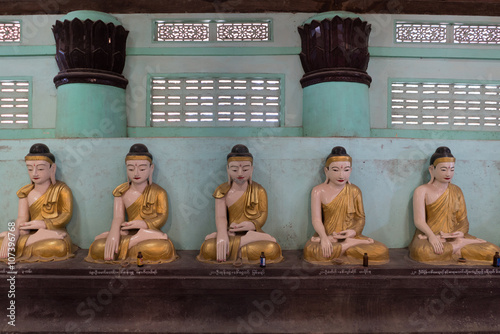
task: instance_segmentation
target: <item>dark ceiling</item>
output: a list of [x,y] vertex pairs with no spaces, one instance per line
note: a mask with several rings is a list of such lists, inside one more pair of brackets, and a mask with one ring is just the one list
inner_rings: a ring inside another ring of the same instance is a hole
[[469,15],[500,16],[500,0],[358,0],[0,0],[0,15],[60,14],[64,14],[76,10],[93,10],[111,13],[253,13],[276,12],[319,12],[343,10],[358,13],[424,14],[445,15]]

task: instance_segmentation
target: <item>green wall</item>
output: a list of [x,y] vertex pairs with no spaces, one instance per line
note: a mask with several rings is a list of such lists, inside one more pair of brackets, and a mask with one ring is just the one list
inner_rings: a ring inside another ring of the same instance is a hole
[[[223,130],[214,135],[212,130],[198,129],[194,135],[192,130],[168,129],[163,133],[147,128],[147,79],[149,74],[162,73],[263,73],[283,75],[285,88],[285,112],[283,128],[293,130],[278,130],[276,136],[302,135],[295,129],[302,127],[303,90],[299,82],[303,72],[298,55],[301,42],[296,28],[314,15],[310,13],[214,14],[127,14],[114,15],[130,32],[127,42],[127,60],[123,75],[130,80],[126,91],[127,123],[133,135],[146,136],[188,137],[193,136],[233,136],[233,130]],[[387,121],[388,107],[388,81],[395,78],[457,80],[471,80],[482,82],[498,81],[500,70],[497,64],[500,59],[500,45],[451,45],[408,43],[394,43],[394,25],[396,21],[421,22],[470,22],[480,24],[500,24],[499,18],[493,17],[441,16],[420,15],[364,14],[362,18],[372,25],[369,44],[370,60],[368,71],[373,80],[369,92],[371,137],[443,138],[442,131],[408,130],[393,131]],[[0,77],[11,76],[30,76],[33,81],[33,107],[32,128],[14,134],[9,130],[0,129],[0,139],[54,137],[56,118],[57,92],[52,81],[58,70],[54,60],[55,46],[51,28],[55,21],[64,17],[59,15],[34,15],[30,16],[0,16],[0,21],[18,20],[22,22],[23,39],[21,43],[0,44]],[[272,19],[272,41],[260,42],[178,42],[162,43],[152,41],[153,19],[193,20],[200,19],[225,19],[232,20],[241,19]],[[444,139],[499,139],[498,131],[491,131],[486,134],[469,131],[464,133],[444,132]],[[256,131],[245,131],[244,136],[254,136]]]
[[[113,202],[112,190],[126,180],[124,157],[131,145],[137,142],[145,143],[155,157],[155,182],[168,190],[170,213],[164,229],[178,249],[198,249],[207,234],[215,231],[213,192],[217,185],[226,181],[225,164],[226,155],[234,144],[241,143],[246,144],[254,155],[254,179],[266,188],[269,199],[269,216],[263,230],[276,237],[284,249],[301,249],[313,232],[310,217],[310,193],[313,187],[325,180],[322,168],[326,157],[333,146],[343,145],[353,158],[353,170],[350,180],[363,191],[366,216],[365,234],[382,242],[391,247],[406,247],[413,234],[411,199],[415,188],[428,180],[427,166],[429,158],[437,146],[448,145],[457,159],[454,183],[462,187],[468,207],[471,234],[500,245],[498,191],[500,184],[500,158],[493,152],[498,152],[499,144],[495,141],[359,138],[302,138],[298,137],[278,138],[133,138],[111,139],[53,139],[43,140],[55,154],[58,165],[57,177],[69,185],[74,194],[74,217],[67,228],[74,242],[83,248],[88,248],[94,237],[110,228]],[[14,219],[17,213],[17,199],[15,192],[29,181],[23,158],[35,140],[0,140],[2,186],[0,192],[0,208],[3,218],[0,224],[0,230],[6,230],[8,219]]]

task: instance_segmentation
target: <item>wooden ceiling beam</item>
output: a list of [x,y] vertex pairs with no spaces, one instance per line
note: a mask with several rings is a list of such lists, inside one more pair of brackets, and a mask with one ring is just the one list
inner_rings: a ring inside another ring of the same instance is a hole
[[94,10],[109,13],[252,13],[279,12],[309,12],[313,13],[342,10],[361,14],[365,13],[420,14],[445,15],[465,15],[500,16],[500,1],[496,0],[363,0],[228,0],[83,0],[0,0],[0,15],[64,14],[77,10]]

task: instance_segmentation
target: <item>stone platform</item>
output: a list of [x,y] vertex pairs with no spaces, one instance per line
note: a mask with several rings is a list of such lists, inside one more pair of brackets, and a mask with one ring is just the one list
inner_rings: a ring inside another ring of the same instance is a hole
[[[88,250],[79,250],[76,257],[67,261],[35,264],[16,264],[14,276],[6,265],[0,264],[1,333],[18,332],[30,333],[127,332],[158,333],[319,333],[500,332],[500,269],[489,266],[433,266],[420,264],[409,259],[406,249],[390,249],[391,262],[385,265],[367,267],[347,265],[316,266],[303,262],[301,251],[284,251],[284,262],[262,268],[256,266],[209,265],[195,261],[196,251],[178,251],[181,260],[168,264],[122,267],[118,265],[91,264],[83,261]],[[15,327],[8,324],[9,306],[11,300],[15,301]],[[6,297],[15,288],[15,297]]]

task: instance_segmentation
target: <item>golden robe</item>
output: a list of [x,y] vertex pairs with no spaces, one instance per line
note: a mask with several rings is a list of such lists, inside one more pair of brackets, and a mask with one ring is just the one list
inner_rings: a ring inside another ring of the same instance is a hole
[[[322,216],[326,234],[330,235],[334,232],[339,232],[350,229],[356,232],[355,239],[369,239],[361,234],[365,224],[365,217],[361,192],[359,188],[352,184],[347,184],[344,188],[331,202],[326,205],[322,203]],[[328,258],[323,257],[322,250],[320,242],[313,242],[309,239],[304,248],[304,260],[314,264],[332,264],[332,260],[337,258],[348,264],[362,264],[364,252],[368,254],[370,264],[383,264],[389,262],[389,256],[388,249],[384,244],[374,240],[374,243],[357,245],[349,248],[341,256],[342,248],[341,243],[337,242],[333,243],[332,255]],[[319,237],[318,233],[315,233],[314,237]]]
[[[450,183],[447,189],[434,203],[425,206],[426,217],[426,221],[432,232],[438,235],[441,231],[446,233],[461,232],[464,234],[464,238],[473,239],[477,238],[468,234],[469,228],[466,206],[463,194],[459,187]],[[417,229],[409,246],[410,253],[410,257],[416,261],[434,264],[457,264],[459,254],[453,254],[453,246],[448,242],[443,243],[444,251],[441,255],[435,254],[434,249],[427,239],[421,239],[417,236],[425,233]],[[488,265],[492,263],[495,252],[500,252],[500,247],[488,242],[484,243],[470,244],[461,248],[461,257],[463,257],[471,264],[484,264]]]
[[[36,220],[44,220],[47,230],[65,232],[66,236],[62,239],[52,239],[42,240],[26,246],[29,237],[38,231],[32,230],[27,234],[19,236],[16,247],[16,262],[43,262],[64,260],[74,256],[77,246],[73,245],[70,237],[65,228],[71,219],[72,215],[72,193],[69,187],[64,183],[57,180],[55,184],[51,184],[45,193],[29,206],[29,221]],[[30,184],[21,188],[17,193],[18,198],[26,198],[30,192],[34,189],[34,184]],[[0,245],[4,239],[0,238]]]
[[[140,242],[129,249],[130,238],[138,231],[129,231],[129,235],[121,235],[118,253],[113,261],[104,261],[104,253],[106,238],[101,238],[94,241],[90,247],[88,255],[84,260],[95,263],[121,263],[136,262],[138,252],[141,251],[143,258],[143,262],[147,264],[166,263],[174,261],[177,257],[173,244],[170,239],[153,239]],[[166,223],[168,216],[168,204],[166,191],[158,185],[153,183],[147,186],[143,192],[132,205],[126,208],[127,221],[140,220],[145,221],[149,229],[161,232],[161,227]],[[130,187],[129,183],[124,183],[117,187],[113,192],[114,197],[122,197]]]
[[[258,183],[252,181],[243,195],[233,204],[227,208],[228,230],[231,223],[240,223],[244,221],[251,221],[255,226],[255,231],[263,233],[262,228],[267,219],[267,195],[265,189]],[[266,259],[266,263],[277,263],[283,260],[281,249],[278,243],[269,241],[256,241],[241,247],[241,259],[243,263],[260,263],[261,252],[264,252]],[[218,263],[217,260],[216,244],[217,238],[213,238],[205,241],[202,245],[197,259],[202,262],[209,263]],[[234,236],[229,236],[229,244],[230,252],[225,263],[233,263],[237,260],[241,238],[248,232],[239,232]],[[217,199],[223,198],[232,187],[227,183],[223,183],[214,192],[213,197]]]

